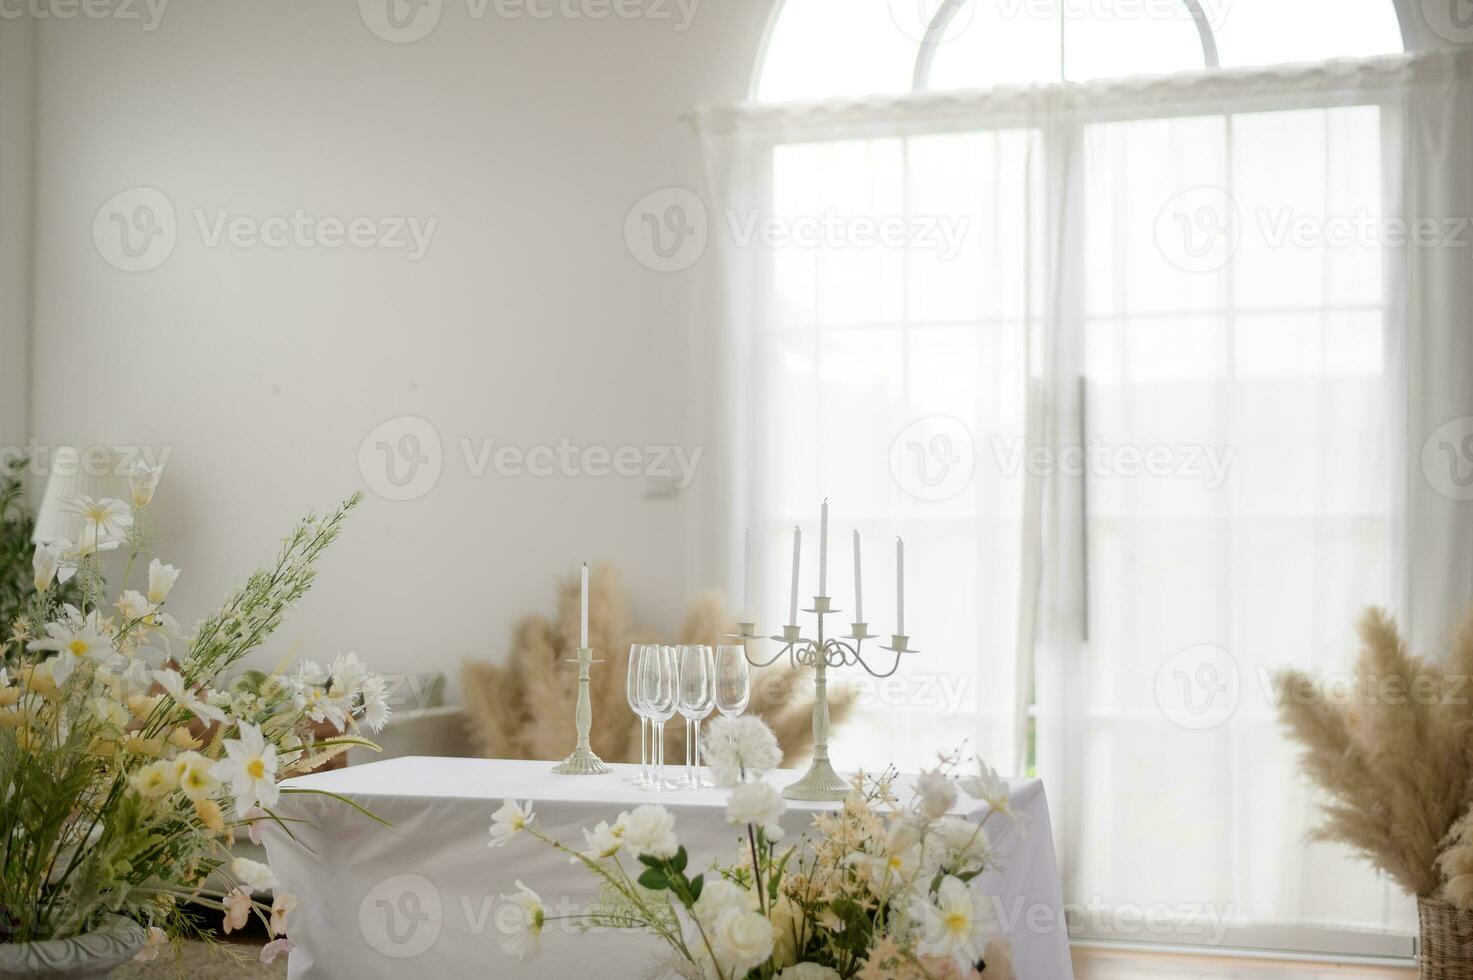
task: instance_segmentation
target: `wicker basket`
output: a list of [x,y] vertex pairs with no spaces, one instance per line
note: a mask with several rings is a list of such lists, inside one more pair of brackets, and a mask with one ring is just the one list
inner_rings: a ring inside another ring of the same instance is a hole
[[1473,912],[1461,910],[1446,901],[1419,898],[1420,940],[1420,975],[1423,980],[1473,980]]

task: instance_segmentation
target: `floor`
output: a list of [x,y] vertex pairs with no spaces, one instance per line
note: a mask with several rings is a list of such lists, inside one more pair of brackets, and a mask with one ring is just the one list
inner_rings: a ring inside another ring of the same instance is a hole
[[1358,966],[1192,956],[1075,949],[1074,954],[1075,980],[1416,980],[1418,972],[1411,968]]

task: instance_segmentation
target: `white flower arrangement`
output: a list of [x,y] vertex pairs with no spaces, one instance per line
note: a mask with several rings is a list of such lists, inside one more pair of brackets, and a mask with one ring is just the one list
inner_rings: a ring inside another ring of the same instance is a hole
[[917,780],[915,798],[902,807],[893,793],[893,769],[874,779],[860,773],[840,809],[815,816],[812,835],[782,849],[784,800],[762,777],[782,758],[770,730],[760,720],[747,717],[712,722],[705,754],[719,783],[729,788],[726,819],[746,829],[742,857],[690,877],[688,852],[679,842],[673,814],[659,805],[640,806],[582,831],[587,847],[580,851],[540,831],[531,804],[508,801],[493,815],[490,846],[501,847],[524,835],[564,853],[597,876],[600,891],[590,907],[571,915],[558,917],[520,880],[499,918],[502,950],[525,960],[537,955],[547,924],[563,917],[579,928],[636,928],[657,935],[671,950],[670,972],[694,980],[908,980],[964,978],[1014,980],[1010,947],[997,919],[994,900],[981,889],[980,874],[997,866],[989,838],[981,824],[950,814],[961,791],[1015,821],[1005,782],[978,759],[976,773],[956,779],[957,758],[948,757]]
[[[7,842],[0,860],[0,943],[69,938],[89,931],[104,912],[120,913],[144,925],[149,939],[138,958],[155,959],[164,943],[202,931],[184,903],[216,908],[227,934],[257,914],[274,939],[261,952],[267,963],[292,947],[285,934],[295,898],[279,891],[269,907],[255,901],[254,892],[280,885],[269,866],[231,856],[229,846],[240,829],[259,843],[259,823],[278,820],[272,812],[283,793],[309,791],[280,786],[282,776],[310,768],[352,745],[373,746],[357,734],[360,725],[376,731],[387,717],[384,680],[347,653],[326,669],[306,663],[292,676],[246,671],[225,685],[224,673],[267,638],[313,582],[315,559],[335,538],[357,495],[325,519],[307,518],[285,542],[274,566],[258,572],[187,638],[164,608],[181,572],[155,558],[147,564],[146,580],[107,604],[98,554],[129,546],[124,586],[144,546],[143,512],[158,485],[159,471],[145,467],[132,475],[131,501],[79,498],[68,506],[88,522],[78,540],[39,546],[33,559],[35,594],[3,647],[5,666],[0,672],[0,783],[10,789],[0,810],[0,834]],[[81,603],[60,603],[55,585],[77,577]],[[318,741],[312,722],[329,721],[339,735]],[[223,894],[205,889],[212,874],[229,884]],[[170,650],[182,639],[185,650],[176,657]]]

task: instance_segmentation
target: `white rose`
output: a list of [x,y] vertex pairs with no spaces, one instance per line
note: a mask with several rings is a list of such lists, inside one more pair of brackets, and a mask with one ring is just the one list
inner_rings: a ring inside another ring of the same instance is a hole
[[956,788],[953,782],[939,771],[925,771],[918,777],[916,785],[916,798],[917,806],[921,813],[932,819],[938,819],[946,815],[956,802]]
[[774,932],[771,923],[759,912],[732,913],[725,914],[716,926],[714,943],[718,957],[732,968],[731,972],[736,975],[742,975],[771,956],[774,944]]
[[623,840],[635,855],[650,855],[663,858],[673,857],[680,847],[674,832],[674,816],[661,805],[643,805],[621,814],[618,823],[622,828]]
[[761,827],[768,838],[773,840],[780,839],[784,833],[778,820],[786,809],[785,801],[774,787],[764,782],[741,783],[733,789],[728,797],[727,822],[738,825],[753,824]]
[[945,817],[936,824],[935,830],[942,846],[944,864],[954,870],[966,869],[983,864],[989,855],[991,844],[987,833],[980,825],[959,817]]
[[815,963],[801,963],[788,967],[777,974],[776,980],[839,980],[840,974],[832,968]]
[[744,913],[754,908],[756,904],[754,896],[745,889],[727,880],[718,878],[705,883],[700,896],[692,909],[699,920],[707,924],[714,924],[729,913]]

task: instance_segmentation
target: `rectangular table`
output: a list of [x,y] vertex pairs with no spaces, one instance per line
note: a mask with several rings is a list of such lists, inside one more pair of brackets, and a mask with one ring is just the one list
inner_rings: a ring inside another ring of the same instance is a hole
[[[618,980],[650,976],[665,947],[653,938],[624,931],[582,936],[551,923],[539,957],[525,964],[501,953],[495,913],[499,895],[512,893],[519,878],[560,915],[576,911],[592,896],[595,877],[542,843],[521,836],[502,848],[488,849],[490,818],[503,799],[532,800],[540,828],[565,842],[582,846],[581,829],[643,803],[662,803],[676,816],[676,831],[696,866],[735,859],[738,834],[724,819],[725,790],[647,793],[625,781],[638,767],[617,765],[609,776],[558,776],[546,762],[409,757],[292,779],[283,785],[319,789],[345,796],[392,824],[388,829],[335,800],[314,794],[284,794],[277,812],[289,821],[296,841],[274,825],[264,831],[271,867],[299,903],[289,922],[296,949],[290,956],[289,977],[298,980],[385,978],[540,977],[561,979],[585,975]],[[1024,833],[999,816],[985,823],[1004,868],[984,879],[1013,944],[1017,975],[1024,980],[1073,980],[1044,786],[1032,779],[1011,782],[1015,808],[1028,816]],[[835,805],[791,802],[782,822],[790,840],[807,830],[814,811]],[[977,821],[989,815],[986,805],[963,799],[956,810]],[[768,778],[784,786],[799,774],[779,771]]]

